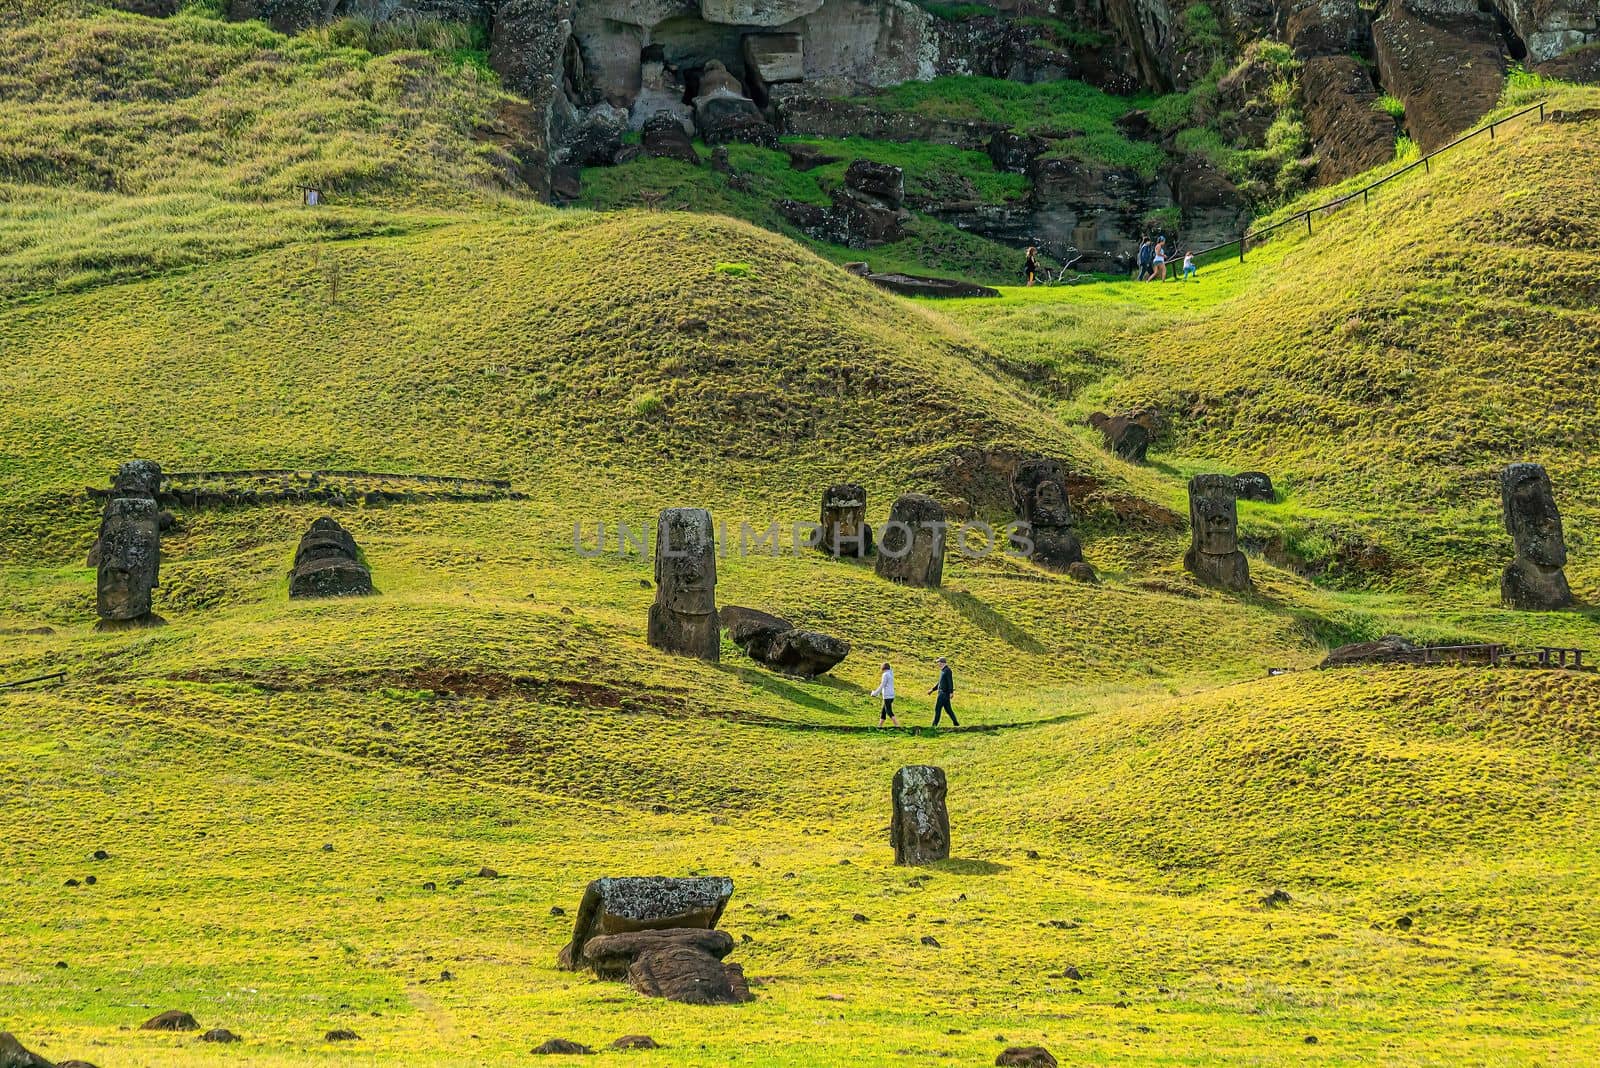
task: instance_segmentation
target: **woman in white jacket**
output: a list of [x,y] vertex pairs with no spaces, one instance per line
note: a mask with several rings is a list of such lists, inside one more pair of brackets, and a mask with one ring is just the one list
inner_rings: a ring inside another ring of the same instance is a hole
[[885,662],[882,666],[882,673],[879,687],[871,692],[872,696],[881,697],[883,703],[880,714],[879,727],[883,726],[885,719],[889,720],[895,728],[901,727],[893,711],[893,701],[895,696],[893,672],[889,663]]

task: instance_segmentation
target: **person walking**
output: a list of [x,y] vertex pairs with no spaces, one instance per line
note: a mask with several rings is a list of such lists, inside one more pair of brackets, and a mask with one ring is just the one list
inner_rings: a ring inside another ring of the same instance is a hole
[[937,695],[934,708],[933,726],[937,727],[940,723],[941,714],[948,714],[952,726],[956,727],[960,726],[950,701],[953,694],[953,675],[945,657],[941,657],[937,660],[940,670],[937,682],[928,692]]
[[1136,260],[1136,281],[1144,281],[1150,271],[1153,260],[1153,245],[1148,237],[1144,237],[1138,249]]
[[1035,285],[1035,280],[1039,270],[1038,250],[1036,246],[1029,246],[1026,251],[1025,265],[1024,269],[1026,286],[1031,287]]
[[890,664],[886,661],[882,666],[882,673],[879,687],[873,691],[870,695],[882,698],[882,705],[880,713],[879,726],[882,727],[886,718],[898,729],[900,726],[893,710],[893,703],[895,696],[893,671]]
[[1182,265],[1182,269],[1183,281],[1187,282],[1194,279],[1197,272],[1197,268],[1194,261],[1194,255],[1192,251],[1186,251]]
[[1152,268],[1148,280],[1166,280],[1166,265],[1165,241],[1162,237],[1156,243],[1153,251]]

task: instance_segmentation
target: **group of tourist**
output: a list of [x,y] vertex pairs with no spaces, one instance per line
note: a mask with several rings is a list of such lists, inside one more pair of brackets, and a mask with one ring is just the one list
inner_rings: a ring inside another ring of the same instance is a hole
[[[1154,239],[1144,237],[1137,251],[1134,274],[1134,281],[1166,280],[1168,276],[1167,269],[1167,241],[1164,235],[1159,235]],[[1186,282],[1196,277],[1197,271],[1193,251],[1185,251],[1182,263],[1182,280]]]
[[[953,710],[951,699],[953,695],[953,675],[946,658],[940,657],[936,660],[940,670],[936,683],[926,692],[935,696],[933,727],[939,726],[943,715],[948,715],[952,726],[959,727],[959,723]],[[890,663],[884,662],[879,686],[871,692],[871,696],[880,698],[882,702],[878,726],[883,726],[887,719],[897,730],[900,725],[892,707],[896,696],[894,674]]]

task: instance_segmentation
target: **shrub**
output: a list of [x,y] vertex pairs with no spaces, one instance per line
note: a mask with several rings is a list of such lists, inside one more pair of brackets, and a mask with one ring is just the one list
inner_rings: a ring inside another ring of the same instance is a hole
[[1374,102],[1374,107],[1378,110],[1388,114],[1396,121],[1403,121],[1405,114],[1405,106],[1403,101],[1391,94],[1385,94]]
[[749,276],[752,272],[751,265],[744,263],[726,262],[717,264],[715,270],[719,273],[729,276],[742,278]]

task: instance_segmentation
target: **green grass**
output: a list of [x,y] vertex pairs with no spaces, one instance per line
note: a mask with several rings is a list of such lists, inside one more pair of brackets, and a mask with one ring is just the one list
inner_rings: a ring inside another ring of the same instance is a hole
[[[1065,1064],[1579,1065],[1597,1041],[1600,686],[1591,675],[1443,669],[1310,672],[1328,644],[1396,631],[1428,639],[1590,644],[1595,614],[1503,611],[1492,586],[1506,552],[1487,479],[1509,452],[1549,462],[1567,523],[1574,590],[1600,599],[1593,425],[1595,182],[1584,125],[1509,128],[1390,188],[1369,217],[1354,209],[1177,283],[1005,289],[995,300],[923,305],[890,297],[780,234],[706,213],[549,210],[396,179],[371,210],[381,235],[247,235],[136,281],[102,268],[65,291],[26,243],[0,247],[14,290],[0,313],[0,626],[3,636],[0,680],[65,669],[62,687],[0,691],[1,988],[5,1028],[51,1059],[170,1068],[519,1064],[544,1039],[654,1035],[659,1065],[990,1064],[1005,1045],[1043,1043]],[[665,505],[703,504],[732,525],[811,519],[822,486],[847,478],[867,486],[873,523],[908,489],[956,502],[947,459],[987,448],[1047,451],[1073,473],[1085,550],[1105,582],[1085,586],[1010,559],[950,560],[943,590],[909,590],[815,553],[719,560],[718,601],[767,609],[850,640],[850,658],[812,683],[774,677],[725,643],[721,665],[663,656],[644,643],[650,563],[574,552],[574,524],[645,523]],[[523,499],[344,508],[381,594],[342,602],[289,602],[284,576],[301,533],[325,508],[297,505],[185,510],[165,540],[157,631],[95,634],[86,553],[98,512],[82,491],[137,454],[179,469],[306,466],[508,477]],[[725,920],[759,1000],[727,1011],[668,1005],[554,967],[582,887],[591,877],[725,872],[737,885]],[[1285,500],[1240,507],[1256,591],[1236,598],[1200,588],[1182,572],[1184,481],[1197,470],[1268,469]],[[894,769],[931,761],[949,771],[954,859],[915,873],[894,866],[884,830]],[[1109,458],[1082,419],[1089,411],[1154,401],[1173,424],[1144,467]],[[720,175],[657,161],[591,178],[590,193],[624,203],[622,182],[746,210]],[[279,157],[271,139],[182,162],[204,200]],[[194,237],[194,208],[109,189],[93,202]],[[965,731],[923,727],[934,655],[952,659]],[[131,1029],[168,1007],[244,1035],[242,1048]],[[871,690],[882,659],[899,667],[907,733],[875,732]],[[738,145],[729,158],[759,189],[823,187]],[[126,232],[142,274],[171,262],[162,233]],[[1314,582],[1271,560],[1298,555],[1348,566]],[[447,136],[444,174],[471,174],[476,148]],[[285,94],[314,93],[316,67],[290,66]],[[166,111],[124,111],[128,144]],[[183,25],[104,16],[145,36]],[[354,1049],[320,1040],[334,1026],[359,1032]]]

